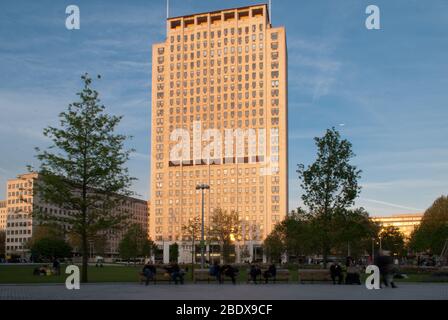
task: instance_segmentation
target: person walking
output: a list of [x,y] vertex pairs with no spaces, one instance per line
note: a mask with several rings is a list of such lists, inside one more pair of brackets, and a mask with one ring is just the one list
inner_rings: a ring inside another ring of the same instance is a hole
[[375,263],[378,267],[380,272],[381,281],[387,288],[390,284],[392,288],[397,288],[397,287],[394,282],[393,277],[393,259],[390,255],[390,252],[386,250],[382,250],[377,257]]

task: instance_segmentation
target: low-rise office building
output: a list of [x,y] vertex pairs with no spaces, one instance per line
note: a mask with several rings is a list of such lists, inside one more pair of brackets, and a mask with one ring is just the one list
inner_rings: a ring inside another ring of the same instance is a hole
[[[63,217],[69,216],[70,212],[57,206],[42,202],[36,194],[35,189],[36,180],[40,178],[37,173],[28,173],[22,174],[13,179],[7,180],[7,198],[5,202],[5,224],[6,236],[5,251],[7,256],[17,255],[18,256],[27,256],[29,251],[26,245],[32,236],[40,222],[32,215],[36,210],[48,214]],[[125,211],[129,216],[129,224],[137,223],[148,233],[148,202],[128,196],[121,206],[115,209],[117,211]],[[107,257],[114,257],[119,254],[118,249],[119,243],[123,236],[124,231],[119,232],[111,230],[104,231],[105,245],[102,253]],[[67,235],[71,226],[62,224],[61,226]],[[93,243],[90,248],[92,257],[97,253]],[[78,251],[75,245],[74,247],[75,252]]]
[[406,238],[409,238],[414,229],[420,225],[423,215],[424,214],[418,213],[416,214],[400,214],[388,216],[382,216],[372,217],[371,219],[376,222],[381,223],[379,224],[383,227],[393,226],[398,228],[400,232],[402,232]]

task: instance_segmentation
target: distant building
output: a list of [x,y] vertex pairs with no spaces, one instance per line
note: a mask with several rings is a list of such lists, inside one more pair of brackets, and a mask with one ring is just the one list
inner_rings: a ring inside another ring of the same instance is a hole
[[[34,210],[63,217],[69,215],[68,211],[52,205],[43,202],[36,196],[35,189],[35,181],[39,178],[37,173],[20,174],[16,179],[9,179],[7,182],[7,199],[5,202],[5,212],[6,216],[5,220],[6,234],[6,255],[10,256],[14,254],[24,256],[29,252],[26,246],[27,241],[32,237],[33,233],[38,225],[38,221],[31,216]],[[127,201],[116,211],[126,211],[130,214],[130,219],[129,223],[135,223],[140,224],[145,231],[148,232],[148,202],[143,200],[127,197]],[[105,232],[106,240],[105,257],[113,257],[118,255],[118,246],[124,232],[116,232],[111,230]],[[62,225],[66,232],[70,231],[70,225]],[[92,256],[95,254],[95,248],[91,246]]]
[[394,226],[398,228],[400,232],[404,234],[406,238],[409,238],[413,230],[420,225],[423,214],[418,213],[416,214],[401,214],[389,216],[372,217],[371,219],[376,222],[380,223],[382,227]]
[[0,231],[3,230],[5,230],[6,226],[6,205],[7,201],[5,200],[0,200]]

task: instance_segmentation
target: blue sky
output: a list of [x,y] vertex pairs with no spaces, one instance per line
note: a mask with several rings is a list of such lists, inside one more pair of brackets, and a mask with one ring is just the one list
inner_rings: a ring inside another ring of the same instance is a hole
[[[295,170],[297,163],[309,164],[316,154],[312,137],[322,135],[326,128],[335,126],[352,142],[356,157],[353,162],[363,170],[361,182],[363,189],[357,205],[365,207],[372,215],[419,212],[427,208],[437,196],[448,193],[448,2],[444,0],[419,1],[415,0],[338,0],[303,0],[299,1],[273,0],[273,25],[284,25],[287,31],[289,70],[290,208],[300,205],[300,189]],[[42,136],[42,129],[49,124],[57,124],[57,115],[76,99],[75,93],[80,87],[80,73],[102,74],[103,78],[97,85],[103,102],[111,113],[125,115],[120,131],[135,136],[130,145],[137,149],[129,164],[132,174],[140,179],[133,187],[145,200],[149,195],[151,58],[151,43],[163,41],[165,36],[165,1],[75,1],[42,1],[1,0],[0,8],[0,195],[5,195],[5,180],[25,171],[27,164],[37,164],[33,158],[35,146],[45,147],[48,143]],[[257,3],[261,1],[171,0],[171,15],[180,15]],[[81,30],[69,31],[65,28],[65,7],[71,4],[79,5],[81,13]],[[364,27],[365,9],[370,4],[378,5],[381,11],[381,30],[368,30]]]

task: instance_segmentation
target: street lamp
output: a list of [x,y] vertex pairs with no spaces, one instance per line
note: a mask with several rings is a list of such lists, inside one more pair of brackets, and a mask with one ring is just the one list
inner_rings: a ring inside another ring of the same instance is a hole
[[202,215],[201,234],[201,269],[204,269],[204,256],[205,252],[204,247],[204,190],[209,189],[210,189],[210,186],[206,184],[199,184],[196,186],[196,190],[201,190],[202,196]]

